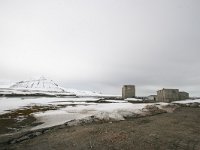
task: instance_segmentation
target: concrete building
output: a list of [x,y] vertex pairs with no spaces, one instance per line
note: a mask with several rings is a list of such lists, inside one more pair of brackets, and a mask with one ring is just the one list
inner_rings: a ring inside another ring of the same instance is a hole
[[164,89],[157,91],[157,101],[163,102],[167,102],[178,101],[179,99],[179,89]]
[[135,97],[135,85],[124,85],[122,89],[122,98],[124,99],[128,98],[132,98]]
[[189,99],[189,93],[182,91],[180,92],[179,93],[179,100],[184,100]]
[[170,102],[175,101],[188,99],[189,97],[189,93],[185,92],[179,92],[179,89],[163,89],[158,91],[157,92],[157,97],[156,101],[163,102]]

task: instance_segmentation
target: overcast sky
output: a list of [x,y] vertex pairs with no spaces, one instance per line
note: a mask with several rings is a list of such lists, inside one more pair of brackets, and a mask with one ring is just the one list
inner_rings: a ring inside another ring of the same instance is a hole
[[0,82],[24,80],[37,77],[44,76],[55,81],[66,88],[74,88],[88,90],[100,91],[104,93],[121,94],[121,88],[123,84],[136,84],[136,95],[144,95],[155,94],[155,91],[161,88],[178,88],[190,92],[192,96],[200,95],[200,0],[0,0]]

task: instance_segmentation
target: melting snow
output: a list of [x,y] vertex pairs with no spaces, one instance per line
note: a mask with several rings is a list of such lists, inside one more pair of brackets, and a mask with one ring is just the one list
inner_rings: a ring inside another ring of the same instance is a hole
[[113,103],[127,103],[127,101],[121,100],[104,100],[102,101]]
[[176,101],[172,102],[175,103],[186,104],[189,103],[196,103],[194,102],[200,103],[200,99],[190,100],[192,99],[186,99],[188,100]]
[[129,101],[144,101],[141,99],[131,98],[127,98],[124,100]]
[[44,112],[34,113],[34,117],[36,117],[38,121],[43,122],[45,123],[33,128],[32,130],[49,127],[62,124],[69,121],[82,119],[90,116],[94,116],[100,119],[104,119],[107,120],[111,119],[116,120],[124,120],[124,117],[127,117],[136,114],[143,113],[140,111],[148,105],[154,105],[152,104],[141,104],[123,103],[108,103],[104,104],[97,104],[85,106],[81,105],[83,106],[78,105],[74,107],[70,106],[57,110],[53,110]]

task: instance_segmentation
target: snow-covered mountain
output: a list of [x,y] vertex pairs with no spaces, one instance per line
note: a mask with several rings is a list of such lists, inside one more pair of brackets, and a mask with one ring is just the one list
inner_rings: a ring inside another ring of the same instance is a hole
[[71,96],[88,97],[106,97],[109,95],[104,95],[100,93],[96,92],[89,91],[85,91],[73,89],[69,89],[61,87],[57,84],[51,80],[49,80],[43,77],[41,77],[41,78],[33,80],[29,80],[17,82],[13,84],[7,88],[0,88],[0,95],[11,96],[31,96],[39,95],[48,96]]
[[43,77],[41,77],[41,78],[33,80],[30,80],[17,82],[13,84],[7,88],[0,88],[0,96],[77,96],[73,93],[69,92],[65,90],[57,84],[51,80],[49,80]]
[[14,84],[15,85],[10,86],[10,89],[16,89],[27,90],[36,91],[34,90],[41,91],[57,92],[66,92],[62,87],[58,86],[59,85],[55,83],[51,80],[47,80],[46,78],[42,77],[36,80],[22,81],[21,81]]

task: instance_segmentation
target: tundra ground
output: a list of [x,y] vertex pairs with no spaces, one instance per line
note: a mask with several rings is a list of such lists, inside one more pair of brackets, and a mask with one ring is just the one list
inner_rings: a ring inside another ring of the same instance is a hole
[[130,118],[124,121],[115,122],[99,123],[94,123],[83,125],[68,127],[61,129],[53,130],[44,134],[29,140],[14,144],[11,144],[1,148],[3,149],[30,150],[42,150],[46,149],[53,150],[64,150],[68,149],[73,150],[93,149],[97,150],[108,149],[127,149],[142,150],[146,149],[151,150],[200,150],[200,108],[180,107],[172,113],[165,113],[153,116],[144,117],[140,118]]

